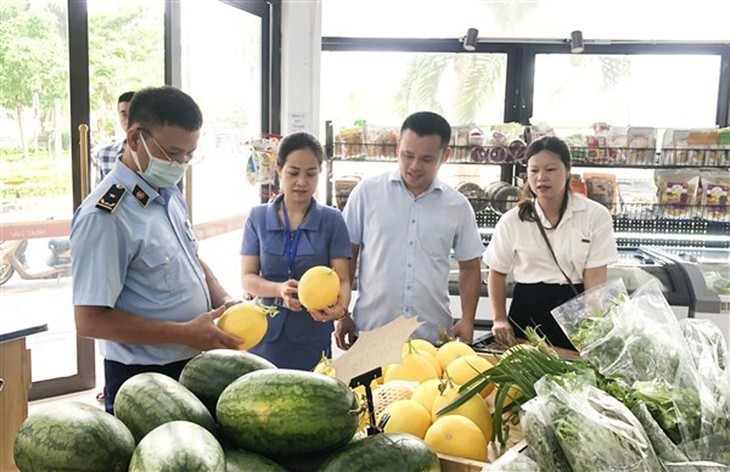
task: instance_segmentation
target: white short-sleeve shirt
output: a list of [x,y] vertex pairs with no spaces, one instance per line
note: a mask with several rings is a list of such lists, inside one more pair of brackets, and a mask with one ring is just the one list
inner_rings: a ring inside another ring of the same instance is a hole
[[[561,267],[574,283],[582,283],[584,270],[610,264],[618,260],[618,255],[613,228],[612,218],[608,210],[600,204],[571,192],[565,213],[557,227],[553,230],[540,207],[535,201],[537,213],[541,221]],[[521,221],[518,214],[519,207],[515,207],[500,218],[484,257],[485,262],[490,268],[508,275],[511,271],[516,282],[521,283],[549,283],[562,284],[566,282],[550,253],[537,225],[534,221]]]

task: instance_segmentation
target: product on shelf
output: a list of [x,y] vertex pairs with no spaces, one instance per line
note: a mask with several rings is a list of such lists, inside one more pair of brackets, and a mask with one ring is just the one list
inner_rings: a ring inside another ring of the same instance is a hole
[[670,218],[679,218],[686,219],[695,216],[695,208],[697,204],[697,194],[700,177],[698,170],[688,169],[659,169],[655,171],[655,181],[657,188],[658,199],[662,216]]
[[587,191],[585,183],[582,178],[581,174],[571,174],[570,189],[575,193],[582,195],[587,196]]
[[361,180],[361,176],[344,176],[334,180],[334,187],[337,207],[341,210],[343,210],[351,192]]
[[585,173],[583,177],[586,185],[586,193],[587,197],[603,205],[611,211],[612,215],[618,213],[618,200],[616,178],[614,174],[600,173]]
[[663,136],[661,164],[666,165],[693,166],[721,166],[726,164],[730,147],[721,145],[720,140],[721,133],[716,127],[707,129],[668,129]]
[[489,206],[495,213],[502,215],[517,205],[520,198],[520,192],[519,188],[502,181],[496,181],[489,184],[485,189],[486,194]]
[[247,181],[251,184],[258,184],[267,185],[275,183],[275,174],[276,156],[281,136],[272,134],[263,134],[260,138],[249,140],[248,144],[250,152],[246,167],[246,173]]
[[633,165],[649,165],[654,164],[656,153],[656,129],[648,127],[629,127],[627,131],[625,155],[626,161]]
[[621,215],[626,218],[640,220],[646,220],[655,217],[656,199],[657,191],[653,181],[638,179],[619,179],[617,183],[620,205],[621,203]]
[[335,138],[335,154],[341,156],[345,159],[364,159],[366,156],[366,149],[365,145],[366,141],[365,136],[365,129],[364,123],[354,127],[341,129],[339,133]]
[[487,208],[487,196],[485,192],[478,184],[471,182],[460,182],[455,188],[468,199],[475,213],[478,213]]
[[716,170],[700,170],[701,184],[701,195],[702,217],[708,220],[725,222],[730,221],[730,214],[728,206],[728,198],[730,194],[730,171],[718,169]]
[[368,123],[365,128],[365,133],[367,145],[367,156],[371,158],[378,158],[393,159],[397,157],[398,129],[394,127],[374,125]]

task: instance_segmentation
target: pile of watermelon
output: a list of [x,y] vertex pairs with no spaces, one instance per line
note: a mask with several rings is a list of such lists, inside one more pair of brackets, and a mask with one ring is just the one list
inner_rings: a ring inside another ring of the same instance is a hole
[[381,434],[354,440],[362,409],[351,389],[339,380],[317,373],[280,369],[262,358],[243,351],[215,350],[200,354],[185,367],[179,382],[161,374],[145,373],[132,377],[122,385],[115,400],[115,416],[110,415],[95,406],[72,401],[38,410],[23,423],[15,439],[14,458],[20,472],[46,470],[111,471],[284,471],[288,470],[355,471],[440,471],[439,458],[422,440],[406,434]]

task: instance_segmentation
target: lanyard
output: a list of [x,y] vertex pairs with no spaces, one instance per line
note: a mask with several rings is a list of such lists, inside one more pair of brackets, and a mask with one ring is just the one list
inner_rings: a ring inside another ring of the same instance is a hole
[[282,210],[285,224],[285,255],[287,263],[288,276],[291,280],[292,277],[293,267],[296,256],[302,224],[299,225],[292,235],[291,228],[287,211],[283,198],[281,202],[282,206]]

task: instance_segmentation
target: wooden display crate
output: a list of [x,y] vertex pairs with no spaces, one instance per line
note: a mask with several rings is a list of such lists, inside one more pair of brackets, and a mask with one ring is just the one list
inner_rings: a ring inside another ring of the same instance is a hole
[[[438,454],[442,472],[481,472],[483,468],[489,466],[488,462],[477,461],[443,454]],[[527,448],[527,444],[525,440],[521,438],[516,442],[508,441],[512,446],[505,448],[500,451],[494,443],[490,444],[488,448],[488,456],[489,462],[494,462],[497,458],[511,454],[519,454]],[[517,429],[513,429],[512,434],[518,433]],[[520,431],[519,437],[522,436]]]

